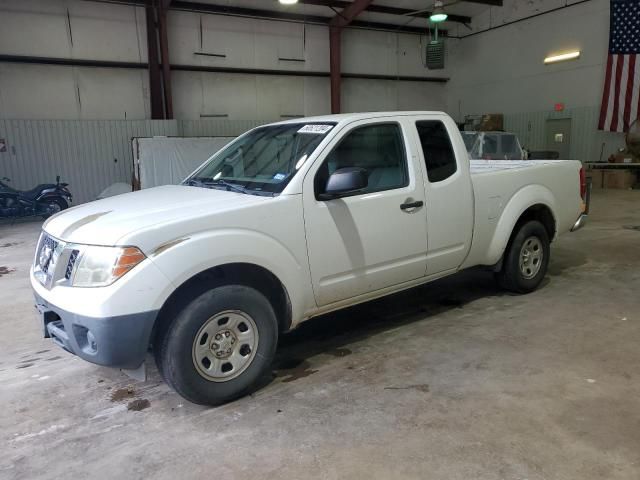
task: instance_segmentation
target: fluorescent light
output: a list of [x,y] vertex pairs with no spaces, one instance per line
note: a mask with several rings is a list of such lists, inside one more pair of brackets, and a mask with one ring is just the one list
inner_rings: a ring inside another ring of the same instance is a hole
[[554,63],[574,59],[579,58],[581,53],[580,51],[574,51],[561,54],[549,56],[544,59],[544,64]]
[[299,1],[297,0],[279,0],[279,2],[280,4],[289,5],[295,4]]

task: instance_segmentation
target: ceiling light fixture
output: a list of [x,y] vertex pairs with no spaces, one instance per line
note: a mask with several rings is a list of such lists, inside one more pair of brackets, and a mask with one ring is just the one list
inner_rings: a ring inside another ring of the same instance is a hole
[[292,5],[297,3],[299,1],[297,0],[279,0],[280,5],[281,4],[288,5]]
[[444,10],[443,5],[443,1],[437,0],[434,5],[434,9],[429,17],[431,22],[435,23],[439,23],[445,21],[448,17],[447,13]]
[[549,64],[579,58],[581,53],[580,51],[574,51],[561,54],[549,56],[544,59],[544,64]]

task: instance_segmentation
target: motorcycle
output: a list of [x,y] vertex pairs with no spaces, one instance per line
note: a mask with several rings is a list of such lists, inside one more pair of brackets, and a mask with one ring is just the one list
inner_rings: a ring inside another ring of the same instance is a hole
[[67,208],[72,200],[72,195],[68,188],[68,183],[60,183],[60,176],[56,176],[56,184],[42,184],[28,191],[20,191],[12,188],[6,182],[10,182],[10,178],[4,177],[0,181],[0,219],[5,218],[14,218],[34,216],[39,216],[46,218]]

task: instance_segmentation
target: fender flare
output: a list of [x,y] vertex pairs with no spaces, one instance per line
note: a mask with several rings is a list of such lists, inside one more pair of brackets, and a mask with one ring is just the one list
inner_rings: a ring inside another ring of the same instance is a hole
[[488,247],[486,265],[496,264],[502,257],[516,225],[524,213],[533,206],[541,205],[549,209],[554,219],[555,224],[557,221],[555,213],[556,209],[556,203],[554,195],[547,187],[537,184],[524,187],[516,192],[508,201],[506,206],[503,210]]
[[[174,291],[190,279],[212,268],[238,263],[255,265],[272,273],[282,284],[291,303],[291,314],[293,327],[303,316],[313,298],[308,298],[311,287],[308,265],[301,261],[279,241],[263,233],[247,229],[220,229],[207,231],[161,244],[148,253],[148,256],[163,274],[171,279],[171,286],[162,293],[161,303],[165,302]],[[215,255],[207,256],[202,253],[215,250]]]

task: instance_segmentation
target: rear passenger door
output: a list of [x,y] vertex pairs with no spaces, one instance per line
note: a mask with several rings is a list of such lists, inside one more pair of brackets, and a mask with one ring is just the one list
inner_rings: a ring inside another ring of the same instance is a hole
[[[368,121],[354,122],[345,132],[338,135],[306,175],[303,186],[304,216],[310,267],[314,292],[319,307],[366,294],[425,276],[427,242],[424,187],[416,146],[407,135],[414,126],[398,121]],[[343,198],[328,200],[320,200],[330,174],[339,168],[357,167],[365,169],[368,175],[368,187]],[[417,204],[408,209],[407,204]]]
[[462,141],[451,142],[452,134],[459,135],[456,124],[449,117],[439,117],[414,120],[416,137],[421,163],[425,171],[424,182],[426,201],[426,212],[429,238],[427,257],[427,275],[436,274],[456,269],[461,265],[467,254],[471,245],[474,219],[474,200],[468,161],[468,155]]

